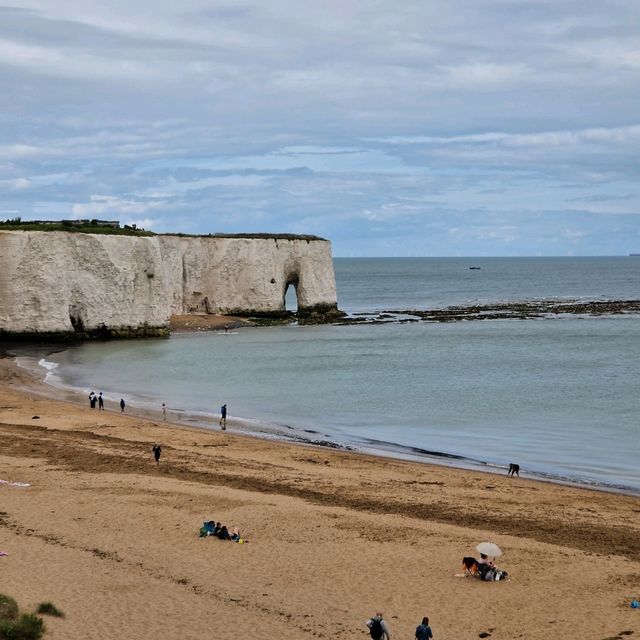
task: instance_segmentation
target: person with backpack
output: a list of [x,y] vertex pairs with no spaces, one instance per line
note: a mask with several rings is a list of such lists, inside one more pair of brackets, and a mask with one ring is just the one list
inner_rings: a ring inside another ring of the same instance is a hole
[[415,635],[415,640],[429,640],[433,638],[432,630],[429,625],[429,618],[425,616],[422,620],[422,623],[416,628]]
[[374,616],[367,620],[366,624],[369,629],[372,640],[390,640],[391,637],[389,629],[386,623],[383,619],[383,612],[377,612]]

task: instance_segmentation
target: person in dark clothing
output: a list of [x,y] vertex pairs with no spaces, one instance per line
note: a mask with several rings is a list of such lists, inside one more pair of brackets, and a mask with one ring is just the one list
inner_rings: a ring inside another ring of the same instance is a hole
[[160,458],[161,454],[161,449],[160,445],[156,444],[155,444],[152,449],[157,466],[159,463]]
[[89,396],[90,406],[91,409],[95,409],[96,407],[97,395],[96,397],[95,392],[92,391]]
[[391,634],[389,628],[383,618],[383,612],[376,612],[375,616],[371,617],[365,624],[369,629],[372,640],[391,640]]
[[98,406],[99,410],[104,410],[104,400],[102,394],[102,392],[101,391],[98,397]]
[[120,403],[121,412],[124,412],[125,406],[126,405],[125,400],[121,398]]
[[222,429],[222,430],[226,430],[226,422],[227,410],[227,406],[225,403],[221,408],[221,416],[220,423],[219,423]]
[[228,540],[230,539],[230,535],[226,526],[222,525],[218,531],[216,533],[217,537],[222,540]]
[[416,628],[415,636],[416,640],[428,640],[433,638],[432,630],[429,625],[429,617],[424,617],[421,624]]

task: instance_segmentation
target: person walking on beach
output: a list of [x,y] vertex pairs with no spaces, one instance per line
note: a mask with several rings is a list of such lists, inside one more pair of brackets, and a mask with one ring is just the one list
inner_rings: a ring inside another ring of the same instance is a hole
[[161,449],[160,445],[156,444],[155,443],[152,449],[156,463],[157,466],[159,463],[160,458],[161,454]]
[[101,391],[98,397],[98,406],[99,410],[104,410],[104,400],[102,394],[102,392]]
[[226,422],[227,410],[227,406],[225,403],[221,408],[221,416],[220,423],[219,423],[222,429],[222,430],[226,430]]
[[376,612],[376,614],[368,620],[365,623],[369,629],[372,640],[383,640],[381,639],[390,640],[391,638],[390,631],[383,618],[383,612]]
[[433,638],[432,630],[429,625],[429,618],[425,616],[422,620],[422,623],[416,628],[415,637],[416,640],[429,640]]
[[120,404],[121,412],[123,413],[126,405],[125,400],[122,398],[121,397]]
[[162,408],[163,420],[166,421],[167,417],[166,403],[162,403]]
[[95,409],[96,405],[96,396],[94,391],[92,391],[89,395],[90,407],[91,409]]

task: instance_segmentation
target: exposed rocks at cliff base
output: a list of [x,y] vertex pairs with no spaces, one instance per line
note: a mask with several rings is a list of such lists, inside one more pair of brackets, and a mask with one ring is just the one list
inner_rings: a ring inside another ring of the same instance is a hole
[[562,315],[585,315],[594,316],[628,314],[640,314],[640,300],[611,300],[589,301],[565,300],[545,301],[521,301],[482,305],[454,306],[438,309],[417,310],[415,309],[391,310],[375,313],[359,313],[341,320],[340,324],[361,324],[402,323],[423,321],[432,322],[448,322],[478,320],[517,319],[530,319],[550,317]]

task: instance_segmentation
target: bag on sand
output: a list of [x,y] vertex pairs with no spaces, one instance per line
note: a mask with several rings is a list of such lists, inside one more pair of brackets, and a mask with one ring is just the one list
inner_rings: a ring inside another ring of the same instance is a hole
[[372,623],[370,627],[370,635],[373,640],[381,640],[383,633],[382,627],[381,620],[377,618],[373,618]]

